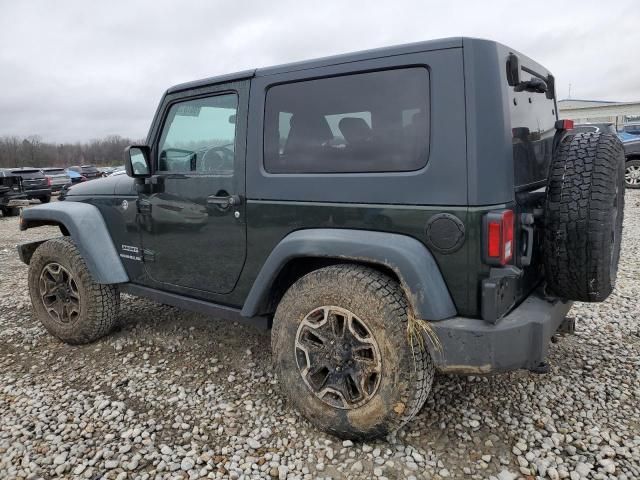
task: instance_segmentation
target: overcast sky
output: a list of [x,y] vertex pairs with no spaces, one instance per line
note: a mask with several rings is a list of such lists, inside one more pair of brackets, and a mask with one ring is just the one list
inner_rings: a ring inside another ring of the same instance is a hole
[[39,135],[46,141],[81,141],[113,134],[143,139],[163,90],[172,84],[234,71],[383,46],[450,36],[473,36],[497,40],[532,57],[552,71],[557,79],[558,99],[567,97],[570,83],[572,98],[630,101],[640,99],[640,4],[634,0],[592,1],[461,1],[453,2],[431,1],[276,1],[173,1],[159,0],[58,1],[0,0],[0,135]]

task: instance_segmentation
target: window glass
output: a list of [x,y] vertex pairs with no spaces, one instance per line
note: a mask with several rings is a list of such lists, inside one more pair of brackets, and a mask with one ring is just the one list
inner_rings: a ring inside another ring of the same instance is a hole
[[235,153],[235,142],[237,103],[237,96],[233,94],[225,94],[212,97],[195,99],[174,104],[170,107],[159,144],[158,165],[160,171],[169,172],[233,173]]
[[266,171],[273,173],[345,173],[395,171],[409,171],[423,168],[428,158],[429,112],[429,81],[427,68],[416,67],[342,76],[278,85],[268,89],[265,109],[264,160]]

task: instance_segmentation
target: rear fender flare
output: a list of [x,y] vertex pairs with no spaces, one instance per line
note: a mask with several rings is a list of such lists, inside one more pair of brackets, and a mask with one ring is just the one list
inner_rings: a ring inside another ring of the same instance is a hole
[[455,316],[457,312],[438,266],[429,250],[420,242],[414,238],[404,235],[383,232],[343,229],[309,229],[293,232],[282,239],[269,256],[260,271],[248,295],[241,312],[243,316],[249,317],[257,315],[265,304],[275,280],[282,269],[290,261],[296,258],[305,257],[343,259],[350,262],[357,261],[381,265],[391,269],[398,277],[417,318],[432,321],[441,320]]
[[[20,223],[20,229],[24,230],[44,225],[58,225],[64,228],[69,234],[78,248],[96,283],[107,284],[125,283],[129,280],[100,211],[94,205],[78,202],[65,201],[36,206],[23,210]],[[18,245],[18,250],[21,260],[28,264],[34,251],[44,241],[39,241]]]

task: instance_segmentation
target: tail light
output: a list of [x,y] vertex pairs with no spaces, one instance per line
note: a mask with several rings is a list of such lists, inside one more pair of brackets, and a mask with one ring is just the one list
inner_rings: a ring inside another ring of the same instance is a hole
[[47,186],[51,186],[52,184],[51,177],[47,176],[46,179]]
[[565,120],[560,120],[556,121],[555,126],[556,130],[570,130],[574,128],[574,122],[573,120],[563,119]]
[[484,236],[485,242],[484,254],[486,263],[493,265],[505,265],[510,262],[513,257],[514,245],[514,214],[512,210],[501,210],[486,214],[484,218]]

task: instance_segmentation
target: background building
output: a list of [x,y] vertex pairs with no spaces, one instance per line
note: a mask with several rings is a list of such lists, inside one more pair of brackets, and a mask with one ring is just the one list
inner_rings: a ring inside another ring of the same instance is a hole
[[616,102],[592,100],[564,99],[557,102],[560,119],[571,119],[578,123],[593,123],[608,122],[612,123],[619,129],[626,123],[640,121],[640,101],[634,102]]

